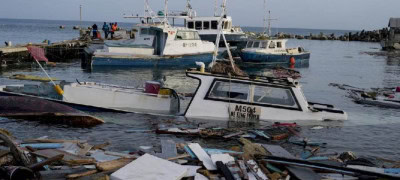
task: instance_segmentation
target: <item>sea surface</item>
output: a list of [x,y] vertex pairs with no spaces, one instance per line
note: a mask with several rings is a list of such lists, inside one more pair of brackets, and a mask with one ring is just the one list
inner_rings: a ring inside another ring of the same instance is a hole
[[[332,104],[348,113],[350,120],[342,122],[318,122],[304,123],[302,134],[311,140],[328,143],[326,150],[341,152],[346,151],[352,151],[359,155],[388,158],[394,160],[400,160],[399,142],[400,116],[400,110],[357,104],[347,97],[345,91],[329,86],[329,83],[346,84],[362,88],[385,87],[393,87],[400,86],[400,58],[368,55],[364,52],[380,52],[380,45],[376,43],[332,41],[288,40],[288,47],[302,46],[307,50],[311,51],[311,59],[308,67],[295,69],[301,72],[302,77],[300,81],[306,97],[309,101]],[[180,125],[188,120],[181,117],[160,116],[134,113],[130,114],[100,113],[95,113],[95,115],[104,119],[107,123],[91,128],[74,128],[57,125],[49,125],[26,121],[4,118],[0,118],[0,127],[8,130],[16,137],[21,139],[48,136],[52,138],[85,139],[92,143],[101,143],[105,141],[111,141],[111,150],[124,151],[131,151],[137,149],[141,146],[159,146],[161,138],[171,138],[181,141],[186,140],[167,135],[157,135],[153,133],[143,132],[133,133],[129,130],[153,130],[157,127],[172,127]],[[46,68],[50,76],[69,81],[90,81],[139,87],[146,81],[165,77],[167,86],[187,93],[194,92],[198,82],[186,77],[183,69],[115,69],[109,68],[95,69],[90,72],[81,69],[79,60],[73,63],[57,64],[56,67]],[[40,42],[46,39],[54,42],[78,37],[78,32],[71,28],[80,23],[75,21],[12,20],[8,19],[0,19],[0,42],[11,41],[15,44],[19,44],[31,42]],[[37,68],[29,68],[27,69],[4,69],[0,71],[0,85],[31,83],[28,81],[11,80],[8,77],[14,74],[45,75]],[[325,30],[288,29],[291,33],[305,34],[322,32],[340,34],[347,31]],[[206,146],[218,146],[218,144],[199,139],[194,139]],[[319,130],[310,130],[315,124],[325,127]],[[129,28],[133,24],[125,23],[120,23],[121,27]],[[222,123],[210,120],[209,125],[214,126]],[[95,22],[84,22],[82,26],[90,26]],[[59,25],[64,25],[66,29],[60,29]],[[262,69],[255,73],[263,73]]]

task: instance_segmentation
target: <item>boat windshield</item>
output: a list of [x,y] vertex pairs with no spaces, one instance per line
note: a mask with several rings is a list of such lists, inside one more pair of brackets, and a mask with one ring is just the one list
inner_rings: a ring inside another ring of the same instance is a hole
[[249,84],[233,83],[220,81],[216,81],[213,87],[208,96],[208,97],[213,98],[231,100],[247,101],[248,100],[249,88]]
[[272,86],[257,84],[250,84],[247,82],[235,82],[219,80],[216,80],[213,84],[207,95],[205,99],[221,101],[232,102],[237,102],[250,103],[254,105],[267,106],[287,108],[294,109],[299,109],[299,106],[297,102],[293,93],[289,87],[280,87]]
[[176,40],[200,40],[200,37],[197,31],[178,31],[176,35]]
[[292,94],[290,90],[290,89],[283,88],[279,88],[264,86],[255,86],[254,91],[254,93],[253,102],[259,104],[263,104],[280,105],[285,106],[298,108],[298,107]]

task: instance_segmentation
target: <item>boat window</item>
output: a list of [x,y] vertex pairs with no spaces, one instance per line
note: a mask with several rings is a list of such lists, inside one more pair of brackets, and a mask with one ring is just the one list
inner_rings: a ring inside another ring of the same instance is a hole
[[269,49],[270,48],[272,49],[275,48],[275,42],[271,41],[269,45]]
[[282,48],[282,42],[277,42],[277,48]]
[[260,43],[261,42],[254,42],[253,47],[254,48],[258,48]]
[[209,98],[223,99],[228,100],[234,100],[247,101],[249,92],[249,88],[250,86],[249,84],[235,83],[230,82],[216,81],[213,86],[209,94],[208,95]]
[[225,21],[223,26],[225,30],[226,29],[229,29],[229,22],[227,21]]
[[196,21],[195,24],[195,29],[198,30],[202,30],[202,21]]
[[200,40],[200,38],[197,31],[178,31],[176,35],[176,40]]
[[247,44],[246,48],[247,46],[247,48],[251,48],[253,44],[253,41],[248,41]]
[[263,41],[265,42],[261,42],[261,47],[259,48],[266,48],[267,46],[267,42]]
[[298,105],[297,105],[290,89],[273,87],[261,86],[255,86],[254,91],[253,103],[267,104],[274,105],[278,105],[298,108]]
[[218,21],[211,21],[211,29],[218,29]]
[[193,21],[189,21],[188,24],[188,28],[190,29],[194,29],[194,22]]
[[204,30],[209,29],[210,29],[210,22],[208,21],[204,21],[203,24],[203,29],[206,29]]

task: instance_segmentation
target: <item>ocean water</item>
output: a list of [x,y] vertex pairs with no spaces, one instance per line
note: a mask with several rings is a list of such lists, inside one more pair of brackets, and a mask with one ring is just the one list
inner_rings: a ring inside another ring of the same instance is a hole
[[[400,126],[400,110],[356,104],[346,97],[346,92],[330,86],[329,83],[337,83],[350,85],[363,88],[400,86],[400,59],[386,56],[371,56],[364,52],[380,52],[379,43],[331,41],[289,40],[287,46],[291,47],[302,46],[311,52],[310,66],[303,68],[298,68],[302,75],[300,82],[306,97],[310,101],[331,104],[347,112],[350,120],[342,122],[319,122],[326,128],[319,130],[309,130],[316,122],[304,123],[302,134],[312,140],[328,143],[327,149],[339,152],[346,151],[353,151],[360,155],[385,157],[394,160],[399,160],[398,141],[398,130]],[[157,135],[153,133],[128,133],[127,130],[138,129],[154,129],[158,127],[173,127],[188,120],[181,117],[158,116],[134,113],[130,114],[100,113],[95,113],[95,115],[104,119],[107,123],[91,128],[73,128],[56,125],[49,125],[12,119],[0,118],[0,127],[8,130],[18,138],[28,138],[46,136],[53,138],[86,139],[93,143],[108,141],[112,142],[111,149],[120,151],[136,149],[140,146],[158,146],[161,138],[172,138],[178,141],[187,140],[168,135]],[[90,72],[80,69],[80,61],[74,63],[60,64],[47,69],[50,76],[69,81],[91,81],[121,85],[140,86],[147,80],[159,79],[165,76],[167,86],[176,89],[180,92],[193,92],[197,85],[197,81],[185,77],[184,70],[180,69],[131,69],[97,68]],[[12,41],[16,43],[40,42],[44,39],[55,41],[75,38],[79,32],[71,29],[75,25],[79,25],[79,22],[69,21],[11,20],[0,19],[0,41]],[[0,85],[28,83],[28,81],[11,80],[7,77],[18,73],[45,76],[38,68],[29,68],[27,69],[7,69],[0,71]],[[219,144],[199,139],[194,139],[206,146],[217,146]],[[309,30],[291,29],[292,33],[303,33],[307,34]],[[220,124],[222,123],[210,120],[209,125]],[[65,25],[66,29],[59,29],[58,25]],[[128,28],[133,24],[120,24]],[[332,30],[337,35],[344,32]],[[85,22],[86,27],[94,22]]]

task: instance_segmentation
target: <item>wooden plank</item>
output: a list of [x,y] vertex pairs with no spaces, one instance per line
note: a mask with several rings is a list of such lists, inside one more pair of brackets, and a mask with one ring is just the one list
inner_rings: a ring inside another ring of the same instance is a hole
[[[322,177],[309,168],[300,167],[294,166],[286,166],[287,169],[297,178],[301,180],[320,180],[321,178]],[[274,156],[287,158],[296,159],[298,159],[295,157],[287,151],[280,146],[278,145],[272,145],[262,144],[262,146]]]
[[91,170],[84,172],[75,174],[71,174],[66,177],[69,179],[73,179],[86,176],[91,175],[97,173],[97,170]]
[[189,147],[197,157],[200,161],[202,161],[204,166],[205,166],[207,170],[217,170],[216,166],[215,166],[210,157],[202,148],[198,143],[191,143],[188,145]]
[[84,143],[83,146],[83,148],[79,150],[78,155],[83,156],[84,156],[91,150],[93,146],[88,144],[89,143]]
[[31,153],[33,154],[42,157],[49,158],[62,154],[64,155],[62,161],[69,164],[90,164],[95,162],[95,160],[91,158],[75,155],[67,152],[56,149],[47,149],[43,150],[39,150]]
[[96,168],[101,171],[106,171],[118,169],[123,167],[133,161],[133,159],[122,158],[120,159],[109,161],[96,163]]

